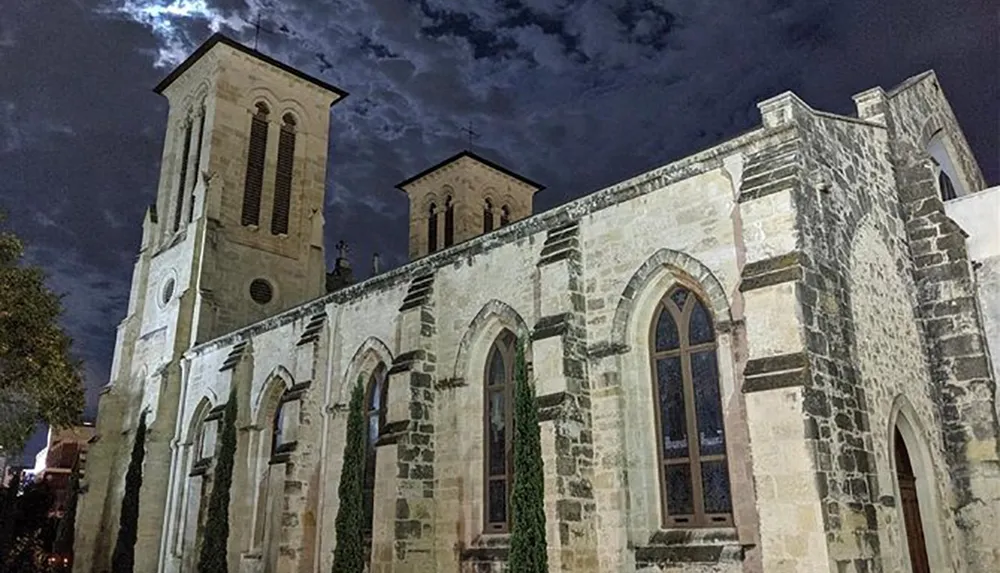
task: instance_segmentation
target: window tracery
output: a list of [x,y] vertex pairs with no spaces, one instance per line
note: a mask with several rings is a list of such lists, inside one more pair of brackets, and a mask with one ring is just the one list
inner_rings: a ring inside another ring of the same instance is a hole
[[487,356],[484,377],[485,382],[484,423],[485,438],[484,457],[485,494],[484,507],[484,531],[496,533],[508,531],[510,519],[510,493],[513,477],[513,381],[515,336],[508,330],[503,330],[494,342]]
[[714,327],[710,313],[698,296],[682,285],[673,289],[661,300],[652,327],[650,349],[656,422],[663,522],[666,527],[684,526],[693,527],[732,525],[732,508]]

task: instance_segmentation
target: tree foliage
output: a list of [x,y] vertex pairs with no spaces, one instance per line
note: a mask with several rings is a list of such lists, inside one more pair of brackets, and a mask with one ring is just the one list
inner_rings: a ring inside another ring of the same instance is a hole
[[229,504],[236,445],[236,419],[238,410],[236,393],[234,388],[225,407],[218,459],[215,465],[206,521],[197,569],[198,573],[228,573]]
[[509,569],[518,573],[544,573],[548,571],[544,502],[544,478],[538,414],[534,386],[528,379],[525,362],[523,341],[519,339],[515,359],[514,392],[513,487],[511,497],[511,533]]
[[364,568],[364,559],[365,551],[363,533],[363,486],[365,459],[364,382],[360,376],[352,394],[349,408],[342,469],[338,491],[339,505],[335,523],[335,535],[336,542],[334,560],[332,569],[333,573],[361,573]]
[[[45,276],[41,269],[23,264],[24,245],[13,233],[0,230],[0,448],[12,452],[19,451],[40,422],[57,427],[67,427],[77,423],[82,412],[84,400],[80,363],[70,356],[71,340],[57,323],[62,311],[61,299],[44,285]],[[0,224],[5,215],[0,211]]]
[[41,573],[48,570],[48,565],[45,561],[55,533],[56,520],[50,518],[50,510],[54,501],[54,497],[48,483],[36,481],[22,486],[19,477],[0,492],[3,498],[0,514],[0,572]]
[[142,468],[145,452],[146,421],[147,411],[141,413],[132,449],[130,462],[126,473],[124,491],[121,506],[118,534],[112,559],[112,572],[117,573],[132,573],[135,561],[134,552],[134,547],[137,540],[140,492],[142,481]]

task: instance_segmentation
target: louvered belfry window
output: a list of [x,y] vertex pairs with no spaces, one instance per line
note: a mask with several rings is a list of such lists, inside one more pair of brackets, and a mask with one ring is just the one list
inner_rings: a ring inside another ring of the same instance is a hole
[[180,159],[181,165],[176,197],[176,205],[174,211],[174,216],[173,231],[175,232],[179,230],[182,217],[183,203],[186,192],[186,184],[187,170],[191,144],[192,128],[192,124],[190,120],[185,123],[183,153]]
[[192,221],[194,217],[195,195],[195,190],[200,172],[200,162],[204,136],[205,118],[205,110],[203,106],[201,112],[194,161],[194,171],[190,188],[190,198],[188,218],[188,222]]
[[251,125],[244,193],[241,221],[242,225],[259,225],[261,196],[266,152],[268,124],[267,119],[269,110],[265,104],[258,102],[256,112],[252,119]]
[[428,252],[433,254],[437,249],[437,208],[435,204],[431,203],[428,210]]
[[444,246],[448,247],[454,244],[454,207],[451,196],[447,196],[445,203],[444,240]]
[[494,226],[494,218],[492,202],[488,199],[486,199],[483,214],[483,230],[487,233],[492,231]]
[[286,114],[283,119],[283,124],[280,131],[274,194],[274,201],[271,222],[271,232],[276,235],[288,233],[292,178],[294,165],[295,142],[296,134],[295,130],[296,122],[292,114]]

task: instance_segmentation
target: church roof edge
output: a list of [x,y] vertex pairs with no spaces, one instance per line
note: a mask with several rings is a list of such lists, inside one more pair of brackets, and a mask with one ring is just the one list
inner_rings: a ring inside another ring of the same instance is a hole
[[266,63],[338,96],[334,104],[349,95],[346,91],[277,60],[243,44],[221,33],[216,32],[153,88],[154,93],[161,94],[171,84],[217,44],[223,44],[243,53],[254,57]]
[[532,187],[536,188],[536,192],[544,190],[545,186],[538,183],[507,168],[483,157],[469,150],[463,150],[403,181],[395,186],[398,189],[405,192],[406,187],[445,166],[457,161],[463,157],[467,157],[501,173],[517,180]]

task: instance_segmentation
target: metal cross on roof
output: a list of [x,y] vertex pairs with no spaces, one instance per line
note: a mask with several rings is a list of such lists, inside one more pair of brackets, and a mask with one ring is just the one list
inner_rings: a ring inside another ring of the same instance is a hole
[[349,250],[347,243],[343,240],[340,240],[335,246],[338,252],[338,258],[345,258]]
[[254,42],[253,49],[256,51],[258,47],[258,43],[259,33],[262,31],[269,33],[274,34],[275,32],[266,28],[261,26],[261,14],[262,13],[258,12],[254,26],[255,30],[254,37]]
[[475,135],[477,138],[479,134],[473,131],[472,126],[472,122],[470,121],[467,127],[462,130],[466,133],[468,137],[468,141],[471,146],[472,140]]

